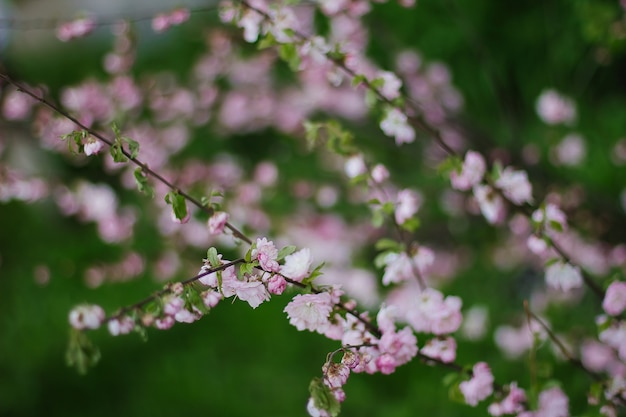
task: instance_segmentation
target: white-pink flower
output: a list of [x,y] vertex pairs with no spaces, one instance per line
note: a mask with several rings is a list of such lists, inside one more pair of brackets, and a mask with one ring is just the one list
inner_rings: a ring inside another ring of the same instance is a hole
[[530,251],[537,255],[546,255],[548,248],[546,241],[540,237],[533,234],[528,237],[527,242],[527,246]]
[[555,289],[559,289],[563,291],[568,291],[572,289],[581,287],[583,283],[582,275],[579,267],[570,264],[562,261],[557,261],[548,266],[545,271],[545,278],[547,285]]
[[296,281],[300,282],[309,275],[309,270],[312,263],[311,253],[309,248],[304,248],[296,252],[285,257],[285,263],[281,266],[280,271],[282,275]]
[[489,406],[488,411],[491,415],[497,417],[506,414],[516,414],[522,412],[524,409],[524,404],[526,400],[525,390],[517,387],[517,382],[512,382],[509,387],[509,393],[500,403],[493,403]]
[[316,294],[299,294],[287,305],[283,311],[287,314],[291,324],[299,330],[303,330],[316,331],[322,334],[329,325],[329,317],[333,307],[330,294],[326,292]]
[[84,152],[86,156],[94,155],[100,152],[104,145],[101,141],[91,136],[90,136],[84,145]]
[[278,251],[273,242],[266,239],[268,238],[258,238],[256,242],[256,248],[252,250],[251,256],[253,260],[255,259],[259,261],[259,265],[260,265],[262,269],[268,272],[279,272],[280,267],[277,261]]
[[622,313],[626,308],[626,282],[615,281],[610,284],[606,291],[602,306],[605,312],[610,315],[616,316]]
[[501,222],[504,218],[505,214],[505,208],[504,201],[501,196],[497,193],[488,185],[480,185],[480,184],[473,187],[473,193],[475,198],[479,205],[482,214],[489,223],[494,224]]
[[395,366],[399,366],[408,362],[413,358],[414,358],[418,351],[417,340],[411,328],[408,326],[397,332],[387,332],[382,335],[379,342],[378,347],[381,353],[391,355],[394,359]]
[[475,406],[479,403],[478,402],[483,400],[492,394],[494,378],[488,365],[484,362],[479,362],[473,367],[472,374],[472,378],[468,381],[464,381],[460,383],[459,388],[463,394],[468,405]]
[[268,279],[267,284],[267,288],[270,294],[281,295],[284,291],[286,287],[287,282],[283,276],[279,275],[274,275]]
[[569,399],[560,388],[556,387],[542,391],[539,395],[539,401],[538,409],[535,416],[542,417],[569,417],[569,412],[568,408],[569,404]]
[[462,191],[466,191],[470,189],[481,182],[486,171],[486,164],[484,159],[481,154],[473,151],[468,151],[465,156],[462,168],[460,173],[455,170],[453,170],[450,174],[451,183],[453,188]]
[[217,211],[219,212],[214,212],[214,214],[209,218],[208,223],[208,227],[210,235],[218,235],[223,233],[226,224],[227,224],[229,217],[228,213]]
[[397,197],[397,201],[394,214],[396,223],[401,225],[416,214],[420,207],[422,200],[421,196],[418,192],[408,189],[403,189],[398,192]]
[[552,89],[548,89],[543,91],[539,97],[536,104],[536,111],[540,118],[547,124],[551,125],[572,123],[576,118],[576,109],[573,101]]
[[415,139],[415,131],[408,123],[408,119],[406,115],[396,108],[388,108],[384,117],[380,123],[380,128],[387,136],[395,138],[397,146],[405,143],[412,143]]
[[130,316],[124,316],[120,318],[116,318],[109,320],[107,326],[109,331],[111,335],[115,336],[123,334],[128,334],[133,330],[135,326],[135,322]]
[[91,17],[84,17],[82,18],[78,18],[72,21],[61,24],[57,29],[56,35],[59,40],[66,42],[72,39],[76,38],[83,37],[92,32],[96,27],[96,21]]
[[85,304],[76,307],[69,312],[69,322],[72,327],[78,330],[89,329],[96,329],[100,327],[105,318],[105,312],[99,305],[92,305]]
[[258,307],[262,302],[270,300],[270,296],[263,282],[259,281],[236,281],[239,283],[235,287],[237,297],[243,301],[246,301],[253,308]]
[[552,203],[545,204],[545,206],[534,211],[532,215],[532,220],[537,223],[542,225],[549,231],[554,231],[558,232],[560,228],[563,231],[567,230],[567,218],[564,212],[556,205]]
[[380,93],[387,99],[392,100],[400,96],[400,89],[402,85],[401,81],[394,73],[387,71],[378,71],[376,78],[382,81],[382,85],[379,89]]
[[506,167],[501,173],[499,178],[494,183],[512,203],[519,205],[523,204],[525,202],[532,203],[532,188],[528,180],[526,171],[514,170],[510,167]]
[[339,388],[345,385],[350,374],[350,368],[342,363],[330,363],[326,362],[322,369],[324,376],[324,382],[328,387],[333,388]]
[[429,340],[421,350],[421,354],[425,355],[431,358],[440,360],[445,363],[453,362],[456,358],[456,351],[457,347],[455,339],[452,337],[437,337]]
[[375,183],[381,184],[382,183],[389,178],[389,172],[385,166],[381,164],[377,164],[372,168],[371,172],[371,176]]

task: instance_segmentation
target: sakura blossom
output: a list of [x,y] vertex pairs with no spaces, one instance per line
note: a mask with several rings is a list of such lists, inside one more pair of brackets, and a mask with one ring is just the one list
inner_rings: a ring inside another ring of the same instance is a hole
[[284,312],[287,313],[290,323],[301,331],[305,329],[311,331],[324,332],[329,325],[329,317],[333,307],[330,294],[325,292],[317,294],[299,294],[285,307]]
[[100,306],[93,304],[85,304],[76,307],[69,312],[69,322],[72,327],[77,330],[92,329],[98,329],[104,321],[105,317],[105,312]]
[[532,220],[537,223],[543,224],[546,230],[559,232],[567,230],[567,219],[565,213],[555,204],[549,203],[532,213]]
[[284,264],[280,268],[280,273],[285,276],[295,281],[301,282],[304,278],[308,276],[312,261],[310,249],[305,248],[286,256]]
[[279,272],[280,267],[277,261],[278,251],[273,242],[266,239],[268,238],[258,238],[256,242],[256,248],[252,250],[252,259],[257,259],[262,269],[268,272]]
[[421,354],[434,359],[437,359],[445,363],[450,363],[455,361],[456,357],[457,344],[453,337],[437,337],[429,340],[421,350]]
[[407,220],[411,218],[416,214],[420,207],[422,202],[422,197],[418,192],[408,189],[403,189],[398,192],[397,197],[397,202],[394,214],[396,223],[400,225],[404,224]]
[[246,282],[237,280],[232,288],[234,288],[237,296],[240,300],[248,302],[248,303],[253,309],[258,307],[262,303],[270,300],[270,295],[262,281],[250,280]]
[[407,116],[396,108],[388,108],[384,117],[380,123],[381,130],[389,137],[394,137],[397,145],[400,145],[404,143],[412,143],[415,139],[415,130],[409,125]]
[[376,79],[382,81],[382,84],[379,90],[384,97],[390,100],[394,100],[400,96],[400,89],[402,85],[401,81],[394,73],[387,71],[379,71],[377,74]]
[[504,218],[506,212],[505,211],[504,200],[497,192],[487,185],[477,185],[473,187],[473,193],[483,215],[488,222],[492,224],[500,223]]
[[450,174],[450,177],[453,188],[465,192],[481,182],[486,171],[486,164],[483,157],[479,153],[472,151],[467,151],[460,173],[454,169]]
[[578,267],[562,261],[557,261],[546,267],[545,274],[545,278],[547,285],[555,289],[566,291],[581,287],[583,284],[583,280],[579,266]]
[[81,17],[69,22],[64,23],[60,25],[57,29],[57,38],[62,41],[66,42],[75,38],[83,37],[87,35],[93,31],[96,27],[96,20],[92,17]]
[[110,334],[114,336],[126,334],[130,333],[135,327],[135,321],[131,317],[123,316],[119,318],[114,318],[108,321],[107,326]]
[[223,233],[225,226],[228,221],[229,217],[228,213],[224,212],[218,211],[211,216],[208,221],[208,227],[210,235],[218,235]]
[[499,178],[495,181],[495,185],[499,188],[508,199],[515,204],[520,205],[526,202],[528,203],[532,203],[532,188],[528,180],[527,172],[523,171],[515,171],[510,167],[506,167],[500,174]]
[[551,125],[564,124],[571,124],[576,118],[576,110],[574,102],[569,98],[560,94],[560,93],[553,89],[548,89],[543,91],[537,100],[536,105],[536,111],[537,113],[544,123]]
[[584,161],[586,154],[586,146],[584,138],[578,134],[573,133],[564,137],[560,143],[553,148],[551,154],[553,162],[557,165],[562,165],[572,167],[580,165]]
[[493,393],[493,385],[494,379],[489,367],[485,362],[479,362],[473,367],[471,380],[462,382],[459,386],[460,391],[462,392],[468,405],[475,406],[481,401],[485,399]]
[[606,291],[602,306],[605,312],[613,316],[617,316],[621,314],[626,308],[626,282],[615,281],[610,284]]
[[525,391],[517,386],[517,382],[512,382],[508,387],[508,395],[500,402],[496,402],[491,404],[488,409],[489,414],[496,417],[506,414],[518,414],[525,410],[524,404],[526,401],[526,396]]

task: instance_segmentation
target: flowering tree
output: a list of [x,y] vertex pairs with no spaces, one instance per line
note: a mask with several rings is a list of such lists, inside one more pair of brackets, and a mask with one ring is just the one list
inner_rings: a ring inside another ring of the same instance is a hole
[[[101,351],[92,340],[92,335],[153,334],[226,313],[224,303],[244,303],[256,311],[284,299],[274,320],[285,320],[298,331],[315,333],[331,342],[317,359],[302,353],[297,360],[316,364],[300,408],[312,416],[335,416],[350,403],[349,382],[369,374],[391,375],[414,363],[414,379],[432,368],[439,388],[450,400],[495,416],[619,415],[626,407],[626,279],[626,249],[618,232],[624,216],[617,197],[623,184],[598,189],[615,178],[626,158],[622,126],[605,129],[603,143],[588,152],[585,137],[600,125],[599,113],[581,99],[595,99],[601,111],[611,96],[557,88],[547,81],[527,88],[528,97],[516,96],[475,28],[464,29],[464,40],[485,63],[485,86],[468,83],[469,98],[452,81],[464,69],[432,60],[397,40],[387,41],[381,32],[386,12],[395,17],[418,15],[422,6],[410,3],[376,5],[364,0],[287,3],[243,0],[222,3],[215,10],[178,8],[150,16],[151,29],[161,37],[186,28],[203,42],[181,70],[141,67],[142,17],[110,21],[89,14],[54,25],[59,42],[75,42],[105,28],[112,29],[113,48],[101,57],[101,74],[52,88],[21,77],[17,69],[0,72],[4,85],[2,110],[7,126],[27,130],[47,156],[74,165],[71,177],[43,175],[15,163],[15,135],[4,136],[2,199],[53,205],[55,210],[83,225],[94,224],[101,242],[121,249],[112,262],[92,257],[76,272],[89,287],[106,289],[110,282],[150,276],[151,291],[131,301],[99,301],[99,292],[90,293],[88,302],[72,298],[67,363],[84,374],[100,360]],[[581,2],[576,11],[583,23],[576,40],[595,52],[584,64],[619,72],[626,22],[622,7]],[[492,90],[496,105],[485,111],[472,107],[472,89],[478,86]],[[45,285],[55,272],[44,262],[36,267],[36,278]],[[581,178],[586,157],[599,166],[594,179]],[[286,355],[288,343],[273,345],[275,355]],[[384,52],[369,54],[369,48],[384,48],[386,41],[395,46]]]

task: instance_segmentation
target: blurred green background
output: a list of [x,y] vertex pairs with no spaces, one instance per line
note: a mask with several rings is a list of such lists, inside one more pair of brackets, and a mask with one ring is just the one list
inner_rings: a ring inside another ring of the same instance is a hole
[[[149,331],[147,344],[136,335],[110,337],[104,329],[90,334],[102,353],[101,363],[83,377],[64,364],[69,309],[82,302],[98,303],[108,311],[137,301],[161,287],[147,274],[128,283],[107,283],[93,291],[84,285],[81,272],[96,261],[118,259],[130,249],[149,256],[155,252],[154,231],[141,221],[133,243],[119,247],[100,242],[94,227],[61,216],[49,200],[32,205],[13,201],[0,203],[0,414],[8,416],[162,416],[182,414],[216,416],[304,416],[310,378],[319,376],[326,354],[338,346],[318,335],[300,332],[288,324],[282,311],[290,297],[278,297],[254,310],[239,302],[221,304],[208,316],[191,325],[179,324],[167,332]],[[611,150],[619,138],[626,137],[626,69],[624,12],[615,1],[582,0],[506,2],[482,0],[422,0],[408,11],[395,3],[377,4],[365,19],[370,29],[369,56],[384,67],[391,69],[395,53],[408,48],[418,50],[426,60],[446,63],[466,103],[459,121],[473,133],[471,147],[485,152],[495,147],[506,150],[512,162],[521,164],[524,145],[534,144],[543,158],[529,170],[537,199],[554,189],[574,184],[586,191],[578,219],[601,219],[601,225],[583,222],[583,233],[616,245],[622,238],[626,219],[618,197],[624,188],[624,169],[611,163]],[[459,342],[458,363],[471,364],[479,360],[489,361],[498,382],[517,380],[523,388],[529,385],[528,359],[505,361],[490,337],[495,326],[519,316],[531,283],[542,280],[538,273],[522,266],[504,272],[491,264],[491,252],[504,233],[484,225],[482,219],[472,218],[462,233],[445,232],[446,245],[471,247],[469,267],[442,290],[463,296],[465,306],[487,304],[492,316],[487,338],[481,342]],[[461,416],[486,415],[486,404],[474,409],[451,401],[441,381],[449,371],[413,361],[390,376],[351,375],[342,412],[344,416]],[[102,77],[101,59],[111,40],[100,30],[95,37],[66,44],[50,41],[45,48],[26,48],[21,38],[30,34],[3,25],[0,36],[9,41],[2,54],[2,64],[14,78],[33,84],[40,82],[50,85],[52,92],[90,76]],[[575,130],[586,137],[587,159],[579,168],[554,167],[548,160],[549,150],[567,131],[544,126],[534,113],[534,102],[542,90],[551,86],[576,100],[579,117]],[[141,37],[136,73],[164,68],[184,75],[202,47],[201,34],[204,27],[218,24],[215,14],[205,13],[158,39]],[[361,145],[391,166],[398,183],[420,187],[429,202],[446,184],[431,169],[413,164],[422,147],[416,142],[400,151],[371,124],[355,126]],[[282,146],[281,176],[317,178],[323,156],[303,154],[301,145],[269,131],[218,142],[222,150],[232,152],[244,161],[255,162],[273,156],[263,148]],[[548,347],[537,351],[539,367],[565,383],[573,415],[595,415],[586,408],[587,377],[563,363],[555,363]],[[554,309],[551,318],[554,328],[580,334],[593,331],[593,318],[601,310],[589,294],[575,309]],[[44,172],[62,181],[79,176],[112,183],[95,163],[78,168],[61,157],[43,151]],[[437,209],[428,210],[433,219],[420,232],[420,242],[441,241],[441,230],[448,228],[447,218]],[[2,123],[4,146],[11,147],[12,131],[28,132],[29,125]],[[50,280],[43,284],[36,282],[36,269],[43,264],[49,268]],[[322,171],[321,178],[338,181],[338,174]],[[148,22],[138,24],[140,36],[147,32]],[[181,280],[195,274],[195,269],[177,275]],[[201,259],[205,252],[189,253],[191,259]],[[18,10],[28,2],[9,3]]]

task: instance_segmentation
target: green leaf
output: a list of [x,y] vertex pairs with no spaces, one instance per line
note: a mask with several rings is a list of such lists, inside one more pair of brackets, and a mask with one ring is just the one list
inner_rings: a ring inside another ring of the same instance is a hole
[[379,251],[391,249],[397,252],[400,252],[404,250],[404,245],[392,239],[386,238],[381,238],[376,242],[375,247]]
[[386,251],[377,255],[374,259],[374,263],[375,267],[381,269],[385,267],[387,263],[386,260],[387,260],[387,256],[391,253],[398,253],[394,251]]
[[171,191],[166,194],[165,199],[166,203],[172,205],[172,207],[174,214],[177,219],[182,220],[186,218],[188,213],[186,205],[186,201],[184,197],[180,194],[173,191]]
[[147,195],[151,198],[155,197],[154,196],[154,191],[153,187],[148,184],[148,180],[147,176],[143,173],[143,169],[139,167],[134,170],[134,177],[139,191]]
[[292,71],[298,71],[300,64],[300,57],[298,53],[296,45],[292,43],[286,43],[281,45],[278,49],[279,55],[283,60],[287,62],[289,66]]
[[311,122],[306,120],[302,123],[305,130],[305,135],[307,143],[308,149],[312,150],[316,144],[319,138],[319,132],[322,125],[319,123]]
[[221,262],[219,258],[218,253],[215,247],[210,247],[207,251],[207,260],[208,258],[210,264],[213,268],[217,267],[221,265]]
[[401,226],[404,230],[406,230],[410,232],[414,232],[419,228],[420,224],[420,222],[418,218],[413,217],[406,220]]
[[352,86],[355,87],[356,87],[363,83],[367,81],[367,79],[364,75],[360,74],[358,74],[354,76],[352,80]]
[[83,140],[88,137],[88,132],[84,130],[74,131],[68,134],[61,135],[61,140],[67,141],[68,146],[68,150],[73,154],[78,154],[84,152],[84,147]]
[[68,347],[66,353],[66,362],[68,366],[75,367],[79,374],[83,375],[87,373],[88,368],[96,365],[100,359],[101,355],[99,350],[82,331],[71,328]]
[[559,232],[563,232],[563,227],[561,223],[557,221],[553,220],[552,219],[549,223],[550,227],[556,231]]
[[119,137],[116,137],[112,145],[109,150],[110,153],[115,163],[123,163],[128,161],[127,157],[125,156],[123,152],[123,148],[121,140]]
[[323,262],[317,266],[311,273],[308,277],[304,278],[302,281],[303,284],[308,285],[314,282],[315,279],[319,276],[323,274],[322,269],[324,267],[325,263]]
[[377,228],[382,227],[383,223],[384,225],[385,216],[382,210],[375,210],[372,214],[372,225]]
[[257,46],[259,50],[266,49],[272,47],[273,47],[278,44],[276,40],[272,34],[270,33],[269,33],[260,39]]
[[123,137],[122,139],[128,144],[130,152],[130,154],[133,159],[137,157],[139,152],[139,147],[140,147],[138,142],[132,139],[127,137]]
[[339,415],[341,406],[332,393],[329,387],[324,384],[321,378],[314,378],[309,385],[309,391],[315,406],[318,409],[327,411],[330,416],[335,417]]
[[295,252],[297,248],[297,247],[292,245],[284,247],[278,251],[277,260],[281,260],[285,258],[287,256]]

